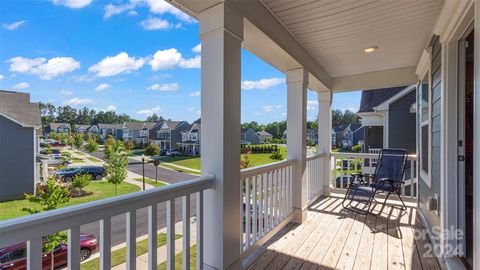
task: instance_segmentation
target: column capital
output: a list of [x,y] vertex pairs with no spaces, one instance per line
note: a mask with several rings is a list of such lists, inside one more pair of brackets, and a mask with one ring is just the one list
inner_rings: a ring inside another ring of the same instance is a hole
[[209,37],[214,36],[220,33],[224,33],[226,32],[235,37],[241,41],[243,41],[243,17],[225,3],[221,3],[203,11],[199,15],[199,31],[200,39],[203,40]]
[[302,83],[306,85],[308,85],[308,72],[302,67],[300,68],[288,70],[286,72],[286,80],[287,84],[294,83]]
[[330,91],[326,91],[324,92],[317,92],[318,97],[318,101],[320,102],[324,101],[322,102],[329,102],[331,106],[332,98],[332,92]]

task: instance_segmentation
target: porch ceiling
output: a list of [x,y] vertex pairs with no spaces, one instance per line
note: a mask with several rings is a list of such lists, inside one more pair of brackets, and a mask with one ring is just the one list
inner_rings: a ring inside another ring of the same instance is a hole
[[[271,12],[325,70],[332,77],[338,77],[370,72],[416,66],[423,50],[430,37],[443,6],[444,1],[381,1],[365,0],[353,1],[299,0],[295,1],[287,0],[260,0]],[[372,46],[378,46],[378,50],[373,53],[364,53],[364,49]]]

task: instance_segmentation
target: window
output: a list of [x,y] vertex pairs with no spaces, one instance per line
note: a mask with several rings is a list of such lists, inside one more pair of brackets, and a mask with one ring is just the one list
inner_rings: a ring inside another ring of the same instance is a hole
[[419,144],[420,156],[419,160],[420,164],[420,173],[423,179],[429,187],[431,185],[430,178],[430,163],[431,128],[430,122],[431,120],[431,116],[430,112],[431,108],[430,104],[431,94],[430,71],[428,71],[423,78],[420,85],[419,90],[419,117],[420,129]]

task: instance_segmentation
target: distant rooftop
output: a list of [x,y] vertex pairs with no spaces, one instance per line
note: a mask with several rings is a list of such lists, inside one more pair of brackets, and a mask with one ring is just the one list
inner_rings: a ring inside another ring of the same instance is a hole
[[2,90],[0,90],[0,114],[18,123],[23,126],[29,127],[33,127],[37,128],[41,127],[41,118],[40,111],[38,103],[30,103],[30,96],[28,93],[24,93]]
[[401,87],[386,88],[371,90],[363,90],[362,92],[360,106],[358,113],[367,112],[374,112],[373,108],[379,105],[393,96],[401,91],[407,87],[403,86]]

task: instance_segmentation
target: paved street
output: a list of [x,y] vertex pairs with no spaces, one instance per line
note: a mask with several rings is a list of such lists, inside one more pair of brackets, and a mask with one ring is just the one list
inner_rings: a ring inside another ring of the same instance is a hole
[[[112,246],[125,242],[125,237],[126,219],[125,214],[123,214],[112,218]],[[172,184],[181,182],[187,180],[197,178],[198,176],[182,173],[160,167],[158,167],[158,180],[160,180]],[[148,233],[147,223],[148,219],[147,208],[137,210],[137,229],[136,233],[137,237]],[[166,226],[166,203],[161,203],[158,207],[158,212],[157,216],[158,224],[158,229],[162,228]],[[81,226],[81,233],[93,234],[99,237],[99,222],[95,222]],[[138,174],[142,176],[142,164],[135,160],[131,159],[129,161],[128,170]],[[175,218],[176,222],[181,221],[182,211],[182,202],[180,198],[175,201]],[[145,176],[151,179],[155,179],[155,166],[151,164],[145,164]],[[191,211],[192,217],[195,213],[195,196],[191,196]],[[96,152],[94,153],[87,153],[87,154],[103,160],[103,152]]]

